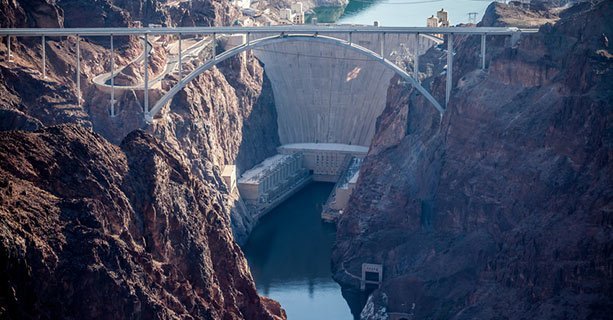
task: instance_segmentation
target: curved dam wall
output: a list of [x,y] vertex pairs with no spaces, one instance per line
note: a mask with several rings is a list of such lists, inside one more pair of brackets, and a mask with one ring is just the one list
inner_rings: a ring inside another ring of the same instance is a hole
[[[332,143],[369,146],[375,131],[376,119],[384,109],[387,97],[387,89],[394,74],[391,70],[371,58],[339,46],[307,41],[273,44],[254,50],[256,57],[262,61],[267,75],[271,82],[276,105],[279,136],[281,144],[303,143]],[[386,58],[394,61],[399,53],[405,51],[401,47],[401,42],[412,54],[417,43],[415,35],[393,35],[386,35],[384,50]],[[352,42],[380,53],[381,43],[379,34],[353,34]],[[422,54],[436,43],[433,39],[421,36],[418,53]],[[348,35],[344,34],[333,36],[346,40]]]

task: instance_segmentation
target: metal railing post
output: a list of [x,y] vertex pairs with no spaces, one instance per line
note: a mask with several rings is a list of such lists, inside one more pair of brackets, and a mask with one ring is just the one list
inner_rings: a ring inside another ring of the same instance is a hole
[[449,104],[452,87],[453,62],[453,34],[450,33],[448,36],[447,60],[447,69],[446,92],[446,106]]
[[111,93],[111,98],[110,102],[111,106],[111,117],[115,117],[115,113],[114,104],[115,100],[114,87],[114,75],[115,77],[114,70],[114,41],[113,34],[111,34],[110,37],[111,63]]

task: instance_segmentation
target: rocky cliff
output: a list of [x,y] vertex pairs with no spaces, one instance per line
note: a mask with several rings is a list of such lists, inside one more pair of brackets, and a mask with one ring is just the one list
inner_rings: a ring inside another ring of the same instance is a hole
[[137,130],[131,134],[117,147],[89,130],[77,125],[50,128],[31,133],[21,132],[6,133],[0,136],[0,194],[2,225],[0,230],[1,312],[4,318],[130,318],[273,319],[272,310],[281,316],[278,304],[258,298],[244,257],[232,238],[227,213],[222,205],[222,197],[211,185],[196,178],[174,151],[165,147],[149,135]]
[[[612,3],[605,1],[596,5],[584,4],[562,13],[558,23],[544,25],[538,34],[523,37],[515,47],[504,40],[488,39],[488,71],[478,71],[479,38],[458,38],[452,99],[442,119],[422,97],[393,86],[388,93],[388,103],[380,119],[371,151],[362,168],[359,182],[346,213],[340,221],[333,259],[336,280],[349,287],[359,286],[347,273],[359,275],[362,262],[381,263],[384,267],[384,281],[380,289],[375,290],[362,313],[364,319],[387,319],[387,313],[402,312],[416,319],[607,319],[613,311],[610,298],[613,294],[613,239],[611,214],[613,199],[613,172],[611,127],[613,96],[611,92],[613,57],[605,39],[613,34],[613,28],[607,17],[613,12]],[[444,76],[436,76],[424,81],[443,100]],[[513,9],[495,3],[487,12],[502,12]],[[484,22],[501,23],[499,19],[487,15]]]
[[[253,223],[219,177],[223,164],[236,163],[242,171],[273,153],[278,142],[274,99],[268,81],[258,61],[247,55],[231,60],[199,77],[182,92],[154,125],[146,126],[142,119],[142,91],[132,90],[116,93],[118,117],[109,117],[110,95],[92,84],[93,77],[110,70],[109,40],[101,38],[82,38],[81,101],[76,98],[76,39],[48,37],[45,43],[47,55],[47,78],[42,77],[41,38],[12,38],[12,61],[7,61],[6,38],[0,45],[0,128],[3,143],[2,170],[6,183],[2,184],[2,279],[0,301],[0,317],[101,318],[134,317],[237,319],[284,317],[278,304],[257,296],[242,254],[234,240],[244,240]],[[131,26],[137,21],[171,25],[229,25],[237,11],[225,1],[184,1],[173,3],[153,1],[30,1],[1,1],[2,27]],[[116,37],[116,66],[125,65],[142,53],[142,42],[136,39]],[[151,60],[150,71],[155,73],[163,68],[167,57],[162,44],[153,45],[160,54]],[[125,71],[125,83],[139,83],[139,65]],[[45,129],[32,134],[10,132],[6,130],[35,130],[60,124],[74,124],[78,126]],[[161,93],[161,89],[152,89],[149,94],[153,102]],[[177,81],[176,76],[168,75],[162,87]],[[13,193],[17,185],[34,193]],[[198,60],[185,64],[185,71],[196,67]],[[49,222],[41,223],[37,216],[44,213]],[[110,304],[103,297],[119,297]],[[141,128],[148,133],[129,133]]]

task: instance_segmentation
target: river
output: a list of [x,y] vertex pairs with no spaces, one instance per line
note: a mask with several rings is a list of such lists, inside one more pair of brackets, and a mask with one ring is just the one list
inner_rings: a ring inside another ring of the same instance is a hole
[[300,191],[262,218],[251,234],[244,248],[243,248],[256,284],[258,293],[279,301],[287,313],[290,320],[319,319],[349,320],[353,319],[348,303],[341,294],[341,288],[331,277],[330,260],[331,252],[335,237],[335,229],[333,225],[323,223],[320,218],[321,208],[333,188],[333,183],[312,183]]
[[[321,183],[312,183],[280,205],[262,218],[251,234],[243,250],[246,256],[257,287],[258,293],[278,301],[286,311],[290,320],[314,319],[347,320],[355,319],[364,302],[364,297],[357,293],[344,293],[347,300],[343,298],[340,286],[331,279],[330,258],[335,236],[335,226],[322,223],[320,216],[322,206],[333,188],[333,184]],[[481,19],[485,10],[491,1],[471,0],[385,0],[381,1],[351,0],[346,8],[316,9],[317,17],[320,22],[356,24],[372,24],[376,19],[383,26],[425,26],[425,19],[444,7],[449,13],[449,18],[452,24],[468,22],[468,12],[477,12],[477,20]]]

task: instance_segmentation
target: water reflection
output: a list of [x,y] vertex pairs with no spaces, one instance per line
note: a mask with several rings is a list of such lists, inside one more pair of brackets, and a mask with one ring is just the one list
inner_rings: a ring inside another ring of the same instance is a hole
[[313,183],[283,203],[264,217],[252,232],[244,249],[259,293],[279,301],[288,314],[288,319],[354,319],[347,303],[343,297],[340,286],[331,279],[330,260],[332,247],[335,237],[335,226],[322,223],[320,217],[321,209],[334,185],[326,183]]

